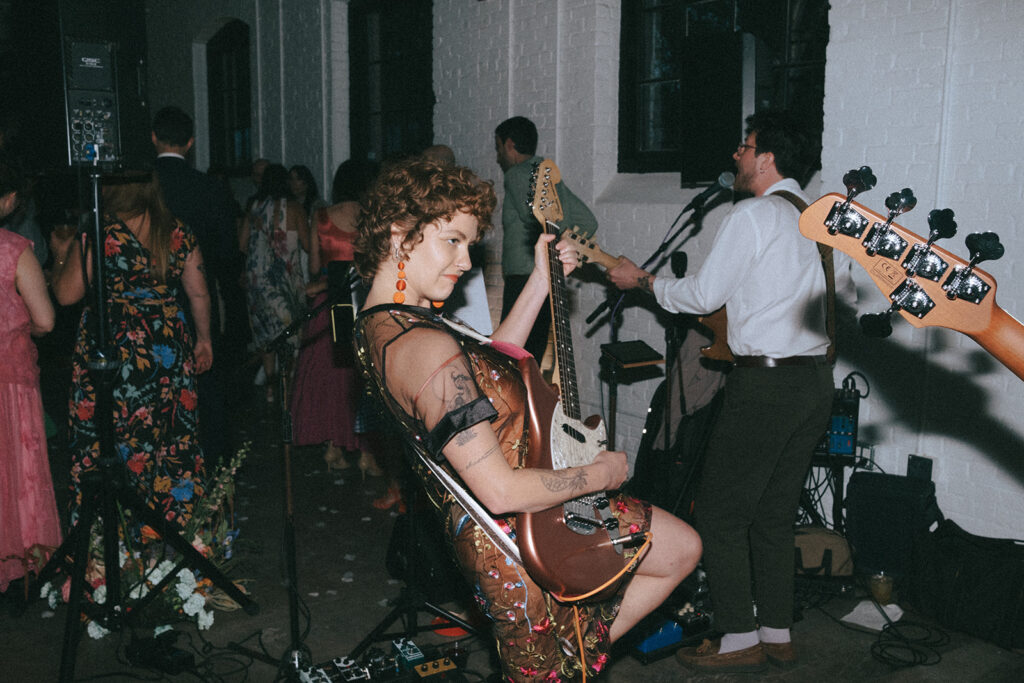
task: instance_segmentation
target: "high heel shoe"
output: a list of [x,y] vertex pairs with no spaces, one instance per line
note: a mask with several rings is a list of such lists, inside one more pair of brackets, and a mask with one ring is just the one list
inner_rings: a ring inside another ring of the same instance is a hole
[[373,507],[380,510],[387,510],[393,507],[397,504],[397,512],[403,515],[406,511],[406,506],[399,487],[393,484],[389,486],[384,496],[376,499],[371,502]]
[[332,470],[343,470],[349,468],[350,464],[344,456],[344,450],[331,444],[326,447],[323,457],[329,473]]
[[375,477],[383,476],[384,472],[377,463],[372,453],[361,451],[358,461],[358,466],[364,479],[367,475]]

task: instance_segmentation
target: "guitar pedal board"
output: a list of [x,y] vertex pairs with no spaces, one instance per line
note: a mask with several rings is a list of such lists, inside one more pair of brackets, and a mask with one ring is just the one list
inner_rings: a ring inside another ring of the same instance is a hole
[[391,654],[377,648],[372,648],[357,661],[348,657],[339,657],[327,662],[309,667],[299,672],[298,679],[301,683],[411,683],[425,680],[436,681],[453,681],[457,683],[465,683],[466,679],[460,670],[458,661],[464,650],[433,654],[430,660],[412,639],[400,638],[391,642]]

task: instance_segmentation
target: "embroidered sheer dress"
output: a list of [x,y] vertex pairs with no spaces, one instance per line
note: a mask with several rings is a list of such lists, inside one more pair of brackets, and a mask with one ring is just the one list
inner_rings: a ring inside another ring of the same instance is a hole
[[[514,468],[523,468],[527,451],[526,392],[516,362],[489,345],[452,329],[429,309],[388,304],[367,309],[356,320],[355,338],[359,360],[412,448],[421,457],[431,458],[461,483],[455,470],[445,461],[442,449],[455,434],[470,426],[487,421],[494,429],[506,460]],[[574,605],[558,602],[536,585],[517,562],[504,554],[417,457],[413,464],[441,518],[447,539],[483,613],[491,619],[499,653],[506,675],[515,681],[564,681],[579,678],[585,665],[588,680],[605,667],[610,647],[609,628],[618,611],[627,580],[616,595],[604,601]],[[409,386],[410,368],[428,363],[456,369],[464,381],[463,391],[471,397],[455,410],[447,410],[451,402],[419,386]],[[650,505],[620,494],[612,499],[612,509],[623,528],[643,532],[650,528]],[[515,515],[494,518],[499,527],[515,539]],[[447,348],[453,351],[438,358],[424,357],[423,348]],[[578,611],[579,632],[574,625],[574,611]]]

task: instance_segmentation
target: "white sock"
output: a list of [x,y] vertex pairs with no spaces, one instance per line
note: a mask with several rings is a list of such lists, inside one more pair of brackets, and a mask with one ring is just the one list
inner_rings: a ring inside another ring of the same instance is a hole
[[791,641],[790,628],[780,628],[762,627],[758,629],[758,637],[761,642],[774,644],[787,643]]
[[727,633],[722,636],[719,650],[719,654],[723,654],[740,650],[755,646],[759,643],[758,631],[751,631],[742,633]]

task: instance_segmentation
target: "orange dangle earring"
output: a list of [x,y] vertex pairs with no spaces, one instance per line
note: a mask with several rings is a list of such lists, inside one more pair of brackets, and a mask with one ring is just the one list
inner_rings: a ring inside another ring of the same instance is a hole
[[393,296],[394,303],[399,304],[403,304],[406,298],[404,292],[407,286],[405,270],[405,263],[400,261],[398,264],[398,269],[396,287],[397,290]]
[[439,309],[443,307],[445,303],[443,300],[441,301],[432,301],[432,305],[435,309]]
[[397,274],[396,291],[393,297],[393,302],[397,304],[403,304],[406,298],[404,292],[407,286],[405,268],[406,264],[401,259],[401,253],[396,245],[394,251],[394,259],[398,262],[397,267]]

